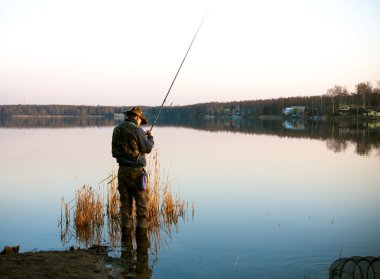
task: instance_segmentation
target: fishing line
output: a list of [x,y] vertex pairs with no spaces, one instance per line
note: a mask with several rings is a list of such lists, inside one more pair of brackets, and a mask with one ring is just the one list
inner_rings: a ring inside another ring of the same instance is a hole
[[183,59],[180,65],[172,82],[161,105],[158,113],[154,120],[152,125],[149,130],[151,131],[156,123],[159,117],[165,103],[169,94],[178,75],[192,46],[199,31],[206,17],[208,12],[207,11],[201,22],[197,30]]

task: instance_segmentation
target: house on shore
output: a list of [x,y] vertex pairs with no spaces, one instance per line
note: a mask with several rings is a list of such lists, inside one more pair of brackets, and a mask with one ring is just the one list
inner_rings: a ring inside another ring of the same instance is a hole
[[292,107],[287,107],[283,109],[283,115],[286,117],[303,117],[305,114],[306,107],[304,106],[290,106]]
[[338,108],[338,114],[341,116],[367,116],[369,111],[366,109],[361,105],[340,105]]

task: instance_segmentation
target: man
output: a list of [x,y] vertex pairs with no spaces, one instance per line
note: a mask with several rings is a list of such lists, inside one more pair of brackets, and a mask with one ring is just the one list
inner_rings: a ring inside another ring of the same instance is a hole
[[118,188],[120,195],[121,208],[120,208],[122,232],[123,235],[128,234],[133,226],[132,209],[133,199],[135,200],[136,206],[137,228],[147,229],[149,225],[147,218],[147,212],[148,194],[147,190],[142,189],[141,181],[141,177],[145,172],[144,168],[146,164],[145,154],[150,153],[154,145],[153,137],[149,129],[145,132],[140,126],[140,124],[147,124],[148,120],[139,107],[135,107],[130,110],[124,112],[128,118],[121,124],[114,128],[112,139],[112,154],[116,159],[119,165],[118,176]]

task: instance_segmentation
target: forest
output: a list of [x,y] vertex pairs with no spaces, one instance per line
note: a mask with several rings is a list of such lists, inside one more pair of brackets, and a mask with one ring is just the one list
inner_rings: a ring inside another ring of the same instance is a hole
[[[362,82],[356,85],[355,92],[349,92],[345,87],[337,85],[327,90],[325,94],[314,96],[287,97],[274,99],[267,99],[236,101],[228,102],[214,102],[204,103],[182,106],[165,106],[162,111],[160,117],[180,120],[184,118],[197,118],[206,116],[211,118],[229,116],[238,114],[242,117],[275,116],[281,116],[284,108],[294,106],[302,106],[306,108],[305,115],[320,116],[330,116],[337,115],[340,107],[344,105],[364,109],[380,110],[380,82],[376,88],[369,82]],[[52,104],[48,105],[26,104],[17,104],[13,105],[0,105],[0,117],[19,116],[101,116],[109,118],[113,118],[115,113],[120,114],[138,104],[132,104],[129,106],[96,106],[74,105],[60,105]],[[156,116],[161,107],[155,107],[141,106],[143,110],[150,118]]]

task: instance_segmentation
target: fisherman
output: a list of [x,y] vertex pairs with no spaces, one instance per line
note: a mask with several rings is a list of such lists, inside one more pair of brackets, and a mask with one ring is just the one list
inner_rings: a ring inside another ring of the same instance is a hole
[[145,154],[150,153],[154,145],[153,137],[150,130],[144,131],[140,126],[148,123],[147,119],[140,107],[135,107],[130,110],[123,112],[127,117],[123,123],[114,128],[112,139],[112,156],[115,157],[119,165],[118,176],[118,189],[120,196],[121,208],[120,208],[122,235],[126,235],[130,233],[133,226],[132,209],[133,199],[135,200],[136,206],[137,228],[146,229],[150,226],[147,217],[148,192],[145,187],[144,182],[142,179],[146,173],[144,168],[146,164]]

